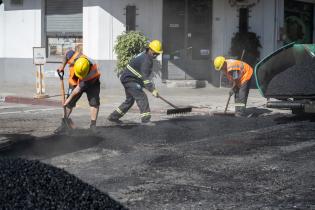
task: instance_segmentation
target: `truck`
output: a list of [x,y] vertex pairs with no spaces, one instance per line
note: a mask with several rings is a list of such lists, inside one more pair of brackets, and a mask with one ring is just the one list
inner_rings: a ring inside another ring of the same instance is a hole
[[281,109],[288,109],[292,110],[292,113],[298,115],[311,114],[315,114],[315,44],[298,44],[293,42],[282,47],[263,59],[255,65],[254,73],[256,84],[261,95],[267,99],[266,105],[268,108]]

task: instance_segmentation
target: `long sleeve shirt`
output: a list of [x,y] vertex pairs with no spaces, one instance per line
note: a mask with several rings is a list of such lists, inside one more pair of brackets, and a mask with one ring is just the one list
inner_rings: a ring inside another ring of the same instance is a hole
[[151,92],[155,89],[155,86],[150,77],[152,73],[153,61],[153,57],[144,51],[136,56],[136,57],[132,59],[124,70],[120,78],[122,83],[131,82],[135,82],[139,84]]

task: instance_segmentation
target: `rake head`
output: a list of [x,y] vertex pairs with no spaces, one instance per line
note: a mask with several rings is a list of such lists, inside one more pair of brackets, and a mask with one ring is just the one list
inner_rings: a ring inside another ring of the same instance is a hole
[[168,109],[167,111],[167,115],[179,114],[183,114],[187,113],[192,112],[192,107],[187,107],[185,108]]

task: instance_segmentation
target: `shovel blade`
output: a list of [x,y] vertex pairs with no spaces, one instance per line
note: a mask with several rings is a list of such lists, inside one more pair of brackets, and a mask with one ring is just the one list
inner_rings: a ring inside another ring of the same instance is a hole
[[68,130],[71,130],[76,128],[71,118],[64,118],[62,119],[65,126]]

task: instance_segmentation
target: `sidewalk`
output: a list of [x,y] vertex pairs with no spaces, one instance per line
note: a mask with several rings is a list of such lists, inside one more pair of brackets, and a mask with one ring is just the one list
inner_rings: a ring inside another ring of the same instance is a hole
[[[198,111],[223,111],[228,97],[228,88],[218,88],[208,85],[207,87],[198,89],[186,88],[168,88],[165,86],[158,88],[161,95],[179,107],[191,106],[195,107],[199,107]],[[37,105],[60,106],[61,102],[60,90],[58,85],[59,81],[56,80],[56,83],[52,85],[46,84],[46,94],[50,97],[46,99],[34,99],[34,95],[36,90],[35,85],[29,85],[5,83],[0,85],[0,101],[8,103],[16,103]],[[105,89],[101,87],[101,107],[106,108],[113,109],[120,105],[125,99],[125,95],[123,87],[114,89]],[[247,107],[258,107],[263,108],[267,100],[261,96],[256,89],[251,89],[250,92]],[[163,109],[172,108],[161,100],[154,98],[148,91],[147,93],[150,102],[150,106],[153,112],[159,112]],[[85,96],[78,102],[78,107],[85,108],[89,107]],[[231,100],[229,110],[233,110],[234,100]],[[136,106],[132,107],[137,109]]]

